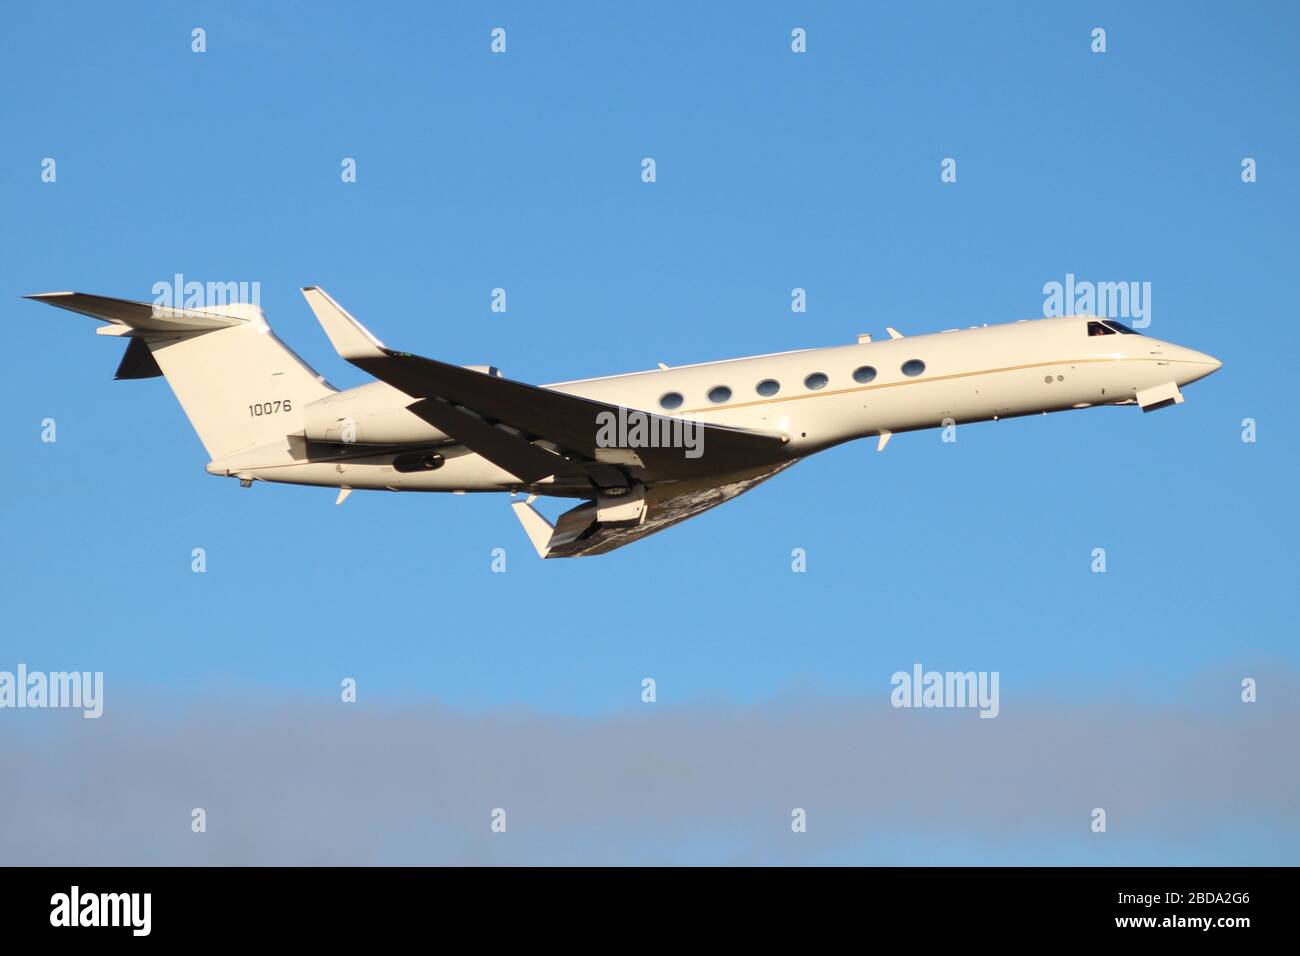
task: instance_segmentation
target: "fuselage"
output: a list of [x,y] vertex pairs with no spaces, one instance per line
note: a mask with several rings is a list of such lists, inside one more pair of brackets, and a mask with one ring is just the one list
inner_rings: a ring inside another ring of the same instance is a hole
[[[978,327],[556,383],[544,387],[634,410],[786,435],[793,460],[853,439],[1033,414],[1135,402],[1140,392],[1171,384],[1180,387],[1212,373],[1221,363],[1207,354],[1133,332],[1114,322],[1087,317],[1064,317]],[[439,467],[430,470],[394,468],[400,452],[367,453],[359,446],[333,460],[215,463],[208,470],[224,474],[243,473],[265,480],[358,488],[456,492],[526,490],[538,493],[575,494],[575,490],[522,485],[517,477],[451,441],[405,409],[411,399],[381,381],[334,394],[322,402],[321,428],[345,420],[360,430],[362,443],[438,447]]]

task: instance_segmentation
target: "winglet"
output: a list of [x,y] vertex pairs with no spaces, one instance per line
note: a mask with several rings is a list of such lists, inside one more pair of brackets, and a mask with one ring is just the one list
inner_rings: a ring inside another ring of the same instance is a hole
[[346,360],[383,356],[383,344],[370,332],[320,288],[312,286],[301,290],[308,303],[338,354]]
[[525,501],[515,501],[511,503],[512,509],[519,520],[530,541],[541,558],[546,558],[550,550],[549,544],[553,534],[554,528],[531,504],[535,497],[531,496]]
[[886,330],[889,335],[891,339],[900,339],[905,337],[895,329],[891,327],[887,327]]

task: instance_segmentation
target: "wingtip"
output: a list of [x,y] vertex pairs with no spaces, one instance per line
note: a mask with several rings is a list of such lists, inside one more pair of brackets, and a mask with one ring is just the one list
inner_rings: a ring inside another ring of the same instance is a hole
[[554,532],[554,526],[530,504],[536,497],[531,495],[526,501],[515,501],[511,503],[512,510],[520,522],[526,535],[540,558],[546,559],[551,552],[550,541]]
[[336,302],[324,290],[314,286],[302,287],[302,292],[310,307],[338,354],[346,360],[379,356],[385,352],[383,343]]

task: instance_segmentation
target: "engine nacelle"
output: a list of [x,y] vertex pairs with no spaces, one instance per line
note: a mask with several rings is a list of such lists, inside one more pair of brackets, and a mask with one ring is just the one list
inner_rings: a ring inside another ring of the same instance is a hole
[[[448,440],[448,436],[407,409],[417,400],[384,382],[378,381],[335,393],[307,405],[304,414],[306,439],[319,442],[374,445],[423,444]],[[502,377],[498,368],[487,365],[470,365],[463,367],[495,377]]]
[[425,444],[447,440],[446,435],[406,408],[416,400],[386,383],[376,381],[354,388],[338,392],[308,404],[304,411],[305,436],[308,440],[332,443],[379,445],[404,444]]

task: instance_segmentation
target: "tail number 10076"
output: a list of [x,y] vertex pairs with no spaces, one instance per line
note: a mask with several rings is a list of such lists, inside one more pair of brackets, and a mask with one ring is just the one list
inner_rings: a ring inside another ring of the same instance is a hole
[[248,406],[250,417],[257,417],[274,414],[280,412],[287,412],[292,410],[291,400],[278,400],[261,403],[255,403]]

